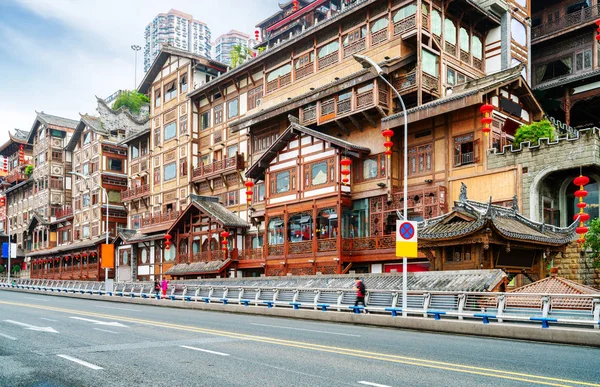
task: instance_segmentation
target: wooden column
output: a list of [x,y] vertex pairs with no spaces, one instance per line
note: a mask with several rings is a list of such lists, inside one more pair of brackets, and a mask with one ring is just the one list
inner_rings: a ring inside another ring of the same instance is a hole
[[567,87],[565,87],[564,103],[565,121],[566,126],[570,126],[570,112],[571,108],[570,89]]

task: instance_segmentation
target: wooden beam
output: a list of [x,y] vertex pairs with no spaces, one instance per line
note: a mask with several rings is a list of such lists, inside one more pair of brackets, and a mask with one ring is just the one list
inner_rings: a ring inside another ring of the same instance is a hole
[[348,137],[350,133],[350,131],[340,120],[336,119],[335,122],[341,130],[343,130]]
[[349,119],[356,129],[361,130],[361,128],[357,120],[351,115],[347,117],[349,118]]
[[376,105],[375,107],[377,111],[378,111],[382,118],[386,117],[387,115],[384,111],[380,106]]
[[[365,118],[372,126],[376,128],[377,126],[376,122],[370,117],[366,111],[363,111],[361,112]],[[361,129],[360,131],[362,132],[363,130]]]

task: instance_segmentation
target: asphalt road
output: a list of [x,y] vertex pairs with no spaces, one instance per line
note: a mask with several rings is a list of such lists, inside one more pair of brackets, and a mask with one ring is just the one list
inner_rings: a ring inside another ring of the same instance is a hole
[[0,291],[0,386],[305,386],[507,386],[540,385],[563,386],[600,385],[600,349],[591,348],[429,333],[236,314],[165,308],[4,291]]

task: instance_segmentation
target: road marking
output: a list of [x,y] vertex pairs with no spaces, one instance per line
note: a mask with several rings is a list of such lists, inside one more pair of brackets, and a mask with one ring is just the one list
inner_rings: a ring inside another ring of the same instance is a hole
[[119,332],[116,332],[112,331],[99,328],[93,328],[94,330],[110,333],[115,334],[119,334]]
[[102,370],[103,368],[101,367],[73,357],[67,355],[57,354],[57,356],[66,359],[92,369],[97,370]]
[[129,327],[125,325],[117,322],[107,322],[89,319],[78,317],[69,317],[72,319],[80,320],[82,321],[91,322],[98,325],[112,326],[117,327],[123,327],[127,328]]
[[360,381],[357,383],[361,384],[376,387],[392,387],[390,386],[376,383],[364,381]]
[[47,318],[41,318],[39,319],[44,320],[52,322],[57,322],[57,320],[55,320]]
[[47,299],[39,298],[27,297],[23,297],[23,298],[32,300],[37,301],[49,302],[48,301]]
[[141,312],[141,310],[134,309],[122,308],[115,307],[101,306],[94,306],[98,308],[108,309],[121,310],[126,311],[130,311]]
[[340,347],[329,346],[297,341],[284,340],[262,336],[258,336],[210,329],[149,320],[102,314],[77,310],[60,308],[48,306],[18,303],[7,301],[0,301],[0,304],[24,307],[34,309],[46,310],[70,314],[74,314],[111,319],[119,319],[126,322],[137,323],[143,325],[207,334],[211,335],[291,347],[307,349],[320,352],[332,353],[361,358],[365,358],[400,364],[404,364],[476,375],[484,376],[501,379],[520,381],[529,383],[554,386],[566,386],[570,384],[600,387],[599,383],[586,382],[515,372],[490,368],[472,366],[446,362],[373,352]]
[[17,338],[4,334],[0,333],[0,336],[10,340],[16,341],[17,339]]
[[180,347],[198,351],[209,353],[222,356],[231,356],[228,354],[214,351],[198,348],[189,346],[181,345]]
[[3,320],[6,322],[16,325],[21,326],[28,330],[39,331],[51,333],[60,333],[51,327],[39,327],[24,323],[11,320]]
[[275,328],[286,329],[302,331],[328,334],[345,336],[356,337],[362,337],[359,335],[333,332],[316,330],[289,327],[272,325],[267,324],[251,323],[250,325],[269,327]]

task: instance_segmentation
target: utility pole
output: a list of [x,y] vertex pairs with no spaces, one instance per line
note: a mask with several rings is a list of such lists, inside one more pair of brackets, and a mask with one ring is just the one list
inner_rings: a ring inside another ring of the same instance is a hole
[[141,50],[141,46],[137,45],[132,45],[131,48],[135,52],[134,69],[134,90],[137,90],[137,52]]

